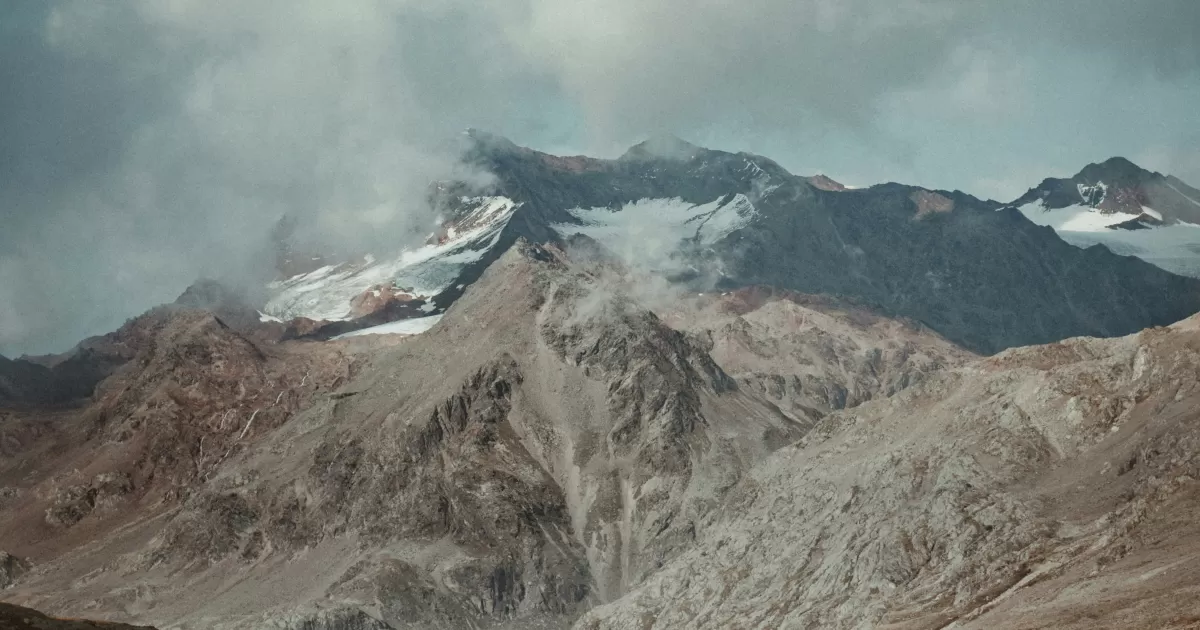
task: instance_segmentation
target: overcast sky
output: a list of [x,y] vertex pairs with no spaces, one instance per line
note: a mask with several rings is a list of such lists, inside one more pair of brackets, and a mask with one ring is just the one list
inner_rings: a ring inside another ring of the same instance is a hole
[[104,332],[155,304],[171,300],[199,274],[222,275],[249,264],[267,229],[284,211],[308,216],[324,233],[356,242],[380,237],[401,244],[433,220],[421,203],[423,184],[433,177],[485,175],[458,172],[451,140],[466,127],[481,127],[543,151],[612,157],[649,134],[668,131],[705,146],[765,154],[798,174],[824,173],[853,186],[892,180],[1010,200],[1048,176],[1066,176],[1115,154],[1200,185],[1200,2],[1185,0],[1010,0],[971,3],[954,0],[538,0],[143,0],[0,2],[0,354],[62,351],[86,335]]

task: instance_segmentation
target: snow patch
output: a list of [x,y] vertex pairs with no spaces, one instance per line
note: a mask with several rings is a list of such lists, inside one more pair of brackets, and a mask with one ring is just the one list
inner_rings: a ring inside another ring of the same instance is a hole
[[381,260],[369,255],[360,264],[329,265],[267,286],[272,294],[263,311],[268,315],[285,320],[304,316],[316,320],[344,320],[350,317],[352,299],[378,285],[391,283],[419,297],[431,297],[452,286],[465,266],[482,258],[498,241],[502,231],[519,204],[504,196],[467,198],[465,202],[475,206],[454,222],[460,227],[449,231],[453,234],[443,242],[406,250],[391,259]]
[[1155,219],[1160,221],[1163,220],[1162,214],[1155,210],[1146,206],[1142,206],[1142,212]]
[[394,334],[413,335],[426,332],[441,320],[442,315],[435,315],[427,317],[406,319],[350,332],[334,337],[335,340],[352,337],[375,334]]
[[615,210],[605,207],[587,209],[577,208],[568,211],[583,224],[554,224],[553,228],[563,234],[582,234],[592,238],[616,252],[631,247],[640,249],[653,248],[677,249],[682,241],[691,241],[708,247],[749,224],[757,215],[756,209],[744,194],[724,196],[705,204],[691,204],[679,198],[640,199]]
[[1084,205],[1095,207],[1101,204],[1106,196],[1108,187],[1104,182],[1099,181],[1094,185],[1077,184],[1077,188]]
[[1137,218],[1138,215],[1126,213],[1103,213],[1090,207],[1078,205],[1055,209],[1046,209],[1040,200],[1019,207],[1019,211],[1031,221],[1038,225],[1049,226],[1060,232],[1086,232],[1107,231],[1108,226],[1114,225]]
[[[1039,200],[1017,208],[1023,215],[1035,224],[1052,227],[1061,239],[1070,244],[1082,248],[1101,244],[1117,254],[1135,256],[1170,272],[1200,278],[1200,225],[1182,222],[1159,226],[1148,226],[1144,229],[1129,230],[1111,227],[1141,216],[1125,213],[1103,213],[1087,206],[1073,206],[1057,209],[1046,209]],[[1159,219],[1161,214],[1144,207],[1142,212]]]

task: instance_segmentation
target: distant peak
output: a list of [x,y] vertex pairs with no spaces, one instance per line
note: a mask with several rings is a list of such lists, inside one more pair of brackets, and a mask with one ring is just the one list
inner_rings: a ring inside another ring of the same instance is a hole
[[692,158],[703,149],[672,134],[664,133],[654,135],[642,142],[630,148],[620,159],[624,160],[637,159],[664,159],[687,160]]
[[1109,184],[1124,185],[1135,185],[1158,174],[1142,168],[1126,158],[1117,156],[1098,163],[1087,164],[1074,178],[1092,183],[1098,181],[1104,181]]
[[1126,158],[1119,156],[1114,156],[1098,164],[1101,166],[1108,168],[1125,168],[1140,169],[1140,167]]

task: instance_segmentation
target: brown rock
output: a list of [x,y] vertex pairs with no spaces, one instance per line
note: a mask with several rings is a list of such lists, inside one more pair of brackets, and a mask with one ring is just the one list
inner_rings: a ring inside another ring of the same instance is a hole
[[420,298],[401,290],[392,283],[387,283],[374,286],[351,300],[351,309],[350,318],[355,319],[369,316],[384,310],[412,302],[419,302]]
[[919,219],[931,214],[938,213],[944,213],[952,211],[954,207],[954,201],[938,193],[926,190],[918,190],[912,193],[910,197],[918,209],[914,218]]
[[836,192],[846,191],[846,187],[842,184],[822,174],[818,174],[807,178],[808,182],[813,186],[819,189],[827,191]]

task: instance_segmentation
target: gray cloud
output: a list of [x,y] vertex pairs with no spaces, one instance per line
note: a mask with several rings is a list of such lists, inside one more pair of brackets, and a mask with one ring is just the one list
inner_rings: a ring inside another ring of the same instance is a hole
[[[399,247],[425,231],[433,216],[422,200],[427,180],[462,175],[453,138],[466,126],[482,127],[549,150],[614,154],[652,132],[673,131],[690,139],[741,142],[736,148],[776,148],[807,164],[825,159],[853,165],[856,184],[903,174],[950,173],[937,186],[971,186],[1000,195],[1018,185],[1033,161],[1078,169],[1077,154],[1023,160],[1018,149],[997,150],[970,173],[951,145],[967,132],[979,137],[961,150],[982,156],[1006,137],[1025,134],[1030,142],[1090,110],[1046,112],[1045,101],[1066,99],[1098,80],[1123,90],[1200,90],[1200,3],[1184,1],[1061,0],[967,3],[950,0],[602,0],[519,0],[505,3],[399,0],[118,1],[64,0],[46,3],[6,3],[0,20],[0,234],[0,353],[59,350],[177,294],[198,274],[227,276],[258,268],[268,228],[285,212],[305,217],[310,230],[346,249]],[[1159,170],[1197,169],[1196,152],[1166,130],[1129,151],[1149,155]],[[1106,144],[1093,138],[1079,153],[1131,145],[1137,138]],[[1105,119],[1100,134],[1130,121]],[[1190,111],[1182,95],[1173,115]]]
[[[464,19],[454,8],[426,9],[418,3],[362,2],[333,5],[325,2],[156,2],[97,3],[84,1],[56,3],[42,15],[26,10],[16,56],[4,55],[3,72],[21,88],[14,103],[4,102],[3,206],[12,219],[0,240],[2,261],[0,350],[11,353],[65,348],[83,335],[106,331],[151,305],[172,299],[199,274],[227,277],[267,269],[268,230],[283,213],[296,215],[331,248],[376,250],[402,247],[430,230],[434,214],[423,199],[428,181],[446,177],[478,177],[459,168],[454,137],[469,124],[499,122],[519,103],[496,100],[493,87],[509,78],[487,60],[497,42],[466,36],[484,29],[467,23],[455,46],[437,35],[439,22]],[[439,75],[455,78],[438,84],[439,93],[429,89]]]

